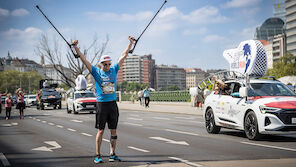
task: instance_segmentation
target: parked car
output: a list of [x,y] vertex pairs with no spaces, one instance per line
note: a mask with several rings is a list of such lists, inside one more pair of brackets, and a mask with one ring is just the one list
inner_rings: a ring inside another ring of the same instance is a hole
[[205,100],[203,115],[205,120],[205,126],[208,133],[219,133],[221,128],[230,128],[244,131],[248,139],[253,140],[257,140],[264,134],[296,134],[296,94],[284,84],[275,80],[271,80],[251,79],[249,83],[245,83],[245,79],[236,79],[234,80],[230,80],[225,82],[228,88],[225,92],[221,92],[216,94],[213,91]]
[[70,93],[70,95],[67,99],[67,113],[69,113],[74,112],[72,113],[77,114],[80,112],[88,112],[93,113],[96,109],[96,97],[94,93],[94,92],[86,90],[82,90],[78,91],[75,91]]
[[25,101],[26,106],[31,106],[36,105],[36,95],[25,95],[24,101]]

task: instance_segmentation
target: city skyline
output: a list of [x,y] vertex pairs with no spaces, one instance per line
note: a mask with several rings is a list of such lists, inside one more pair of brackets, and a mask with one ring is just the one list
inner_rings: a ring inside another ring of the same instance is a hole
[[[273,16],[272,11],[274,1],[260,0],[243,1],[239,0],[217,0],[208,2],[206,1],[182,0],[169,0],[160,13],[139,42],[133,54],[140,55],[152,54],[157,64],[176,65],[183,68],[220,69],[223,68],[227,70],[229,65],[222,55],[223,50],[236,47],[241,41],[254,38],[256,27],[260,26],[266,19]],[[128,43],[127,35],[132,35],[137,38],[140,33],[163,2],[159,0],[142,1],[140,4],[137,0],[119,1],[89,1],[70,3],[67,1],[60,2],[55,0],[39,1],[24,0],[26,1],[0,1],[0,21],[1,25],[0,30],[0,57],[6,57],[9,50],[13,57],[26,58],[34,60],[39,63],[40,59],[35,53],[36,46],[42,33],[46,33],[49,38],[57,38],[63,52],[67,51],[67,46],[36,9],[35,5],[39,5],[53,22],[61,31],[69,42],[72,39],[79,39],[81,48],[89,46],[95,34],[99,37],[99,42],[103,42],[107,34],[110,40],[105,52],[112,56],[113,60],[117,60]]]

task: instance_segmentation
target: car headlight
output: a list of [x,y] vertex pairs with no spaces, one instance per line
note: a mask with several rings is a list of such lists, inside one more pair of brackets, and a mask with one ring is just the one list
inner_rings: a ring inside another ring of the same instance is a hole
[[280,108],[276,108],[263,106],[259,106],[259,108],[261,112],[261,113],[265,114],[266,113],[272,113],[282,110]]

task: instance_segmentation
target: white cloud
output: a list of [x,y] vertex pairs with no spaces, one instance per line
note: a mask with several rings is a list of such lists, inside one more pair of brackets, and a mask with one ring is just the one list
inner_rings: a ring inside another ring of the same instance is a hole
[[218,35],[209,35],[207,36],[202,40],[207,43],[214,42],[219,42],[217,41],[221,42],[227,40],[226,38]]
[[218,8],[211,6],[206,6],[199,9],[192,11],[189,15],[185,15],[184,18],[184,20],[188,21],[195,24],[202,24],[215,23],[219,23],[227,21],[229,19],[226,17],[221,15]]
[[262,1],[260,0],[230,0],[232,1],[228,1],[226,4],[222,5],[223,7],[228,8],[242,8],[251,6],[255,6],[259,4]]
[[21,29],[14,29],[12,28],[7,31],[4,31],[0,32],[0,38],[3,40],[0,40],[0,51],[5,52],[9,51],[8,50],[12,53],[13,53],[13,57],[19,57],[26,58],[35,59],[34,54],[34,50],[42,32],[40,29],[33,27],[29,27],[23,30]]
[[41,30],[37,28],[31,27],[26,28],[25,30],[15,29],[12,28],[5,32],[1,32],[0,35],[4,37],[9,40],[10,39],[18,39],[23,40],[30,39],[34,38],[38,36],[42,33],[42,30]]
[[148,11],[143,11],[145,12],[140,12],[133,15],[134,14],[130,14],[122,13],[124,14],[108,13],[91,12],[87,12],[86,15],[90,18],[97,21],[142,21],[152,17],[153,13]]
[[0,8],[0,21],[2,17],[3,18],[9,16],[9,11],[5,9]]
[[[180,23],[199,24],[218,23],[227,21],[229,19],[226,17],[221,15],[218,8],[211,6],[206,6],[199,9],[197,9],[193,11],[188,14],[185,14],[180,11],[175,7],[171,7],[167,8],[160,12],[158,17],[157,20],[161,20],[162,22],[169,23],[176,22]],[[151,19],[154,14],[153,12],[149,11],[144,11],[146,12],[141,12],[134,14],[130,14],[122,13],[124,14],[109,13],[87,12],[86,15],[91,19],[98,21],[143,21],[149,19]]]
[[20,8],[22,9],[16,9],[11,12],[12,17],[13,16],[18,16],[16,17],[21,16],[26,16],[30,14],[26,9]]
[[202,35],[206,33],[207,31],[208,30],[204,27],[196,29],[187,29],[183,31],[183,35],[187,36],[192,35]]

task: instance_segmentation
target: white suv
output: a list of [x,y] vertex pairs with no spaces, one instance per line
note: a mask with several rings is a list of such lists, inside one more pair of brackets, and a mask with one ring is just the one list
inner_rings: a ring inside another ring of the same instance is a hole
[[86,90],[80,90],[82,91],[78,91],[70,92],[69,96],[67,99],[67,113],[69,113],[74,112],[72,113],[77,114],[80,112],[88,112],[93,113],[96,109],[96,97],[94,93],[94,92]]
[[230,80],[226,82],[228,89],[217,93],[213,92],[205,99],[204,110],[204,116],[206,129],[208,133],[219,133],[221,128],[221,127],[244,130],[247,137],[251,140],[259,139],[264,134],[296,134],[296,94],[287,87],[287,86],[280,82],[275,80],[271,80],[251,79],[247,85],[244,79],[237,79],[235,80]]

